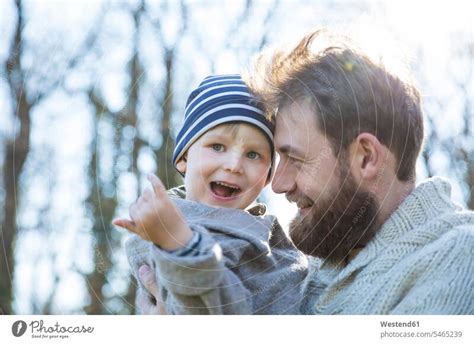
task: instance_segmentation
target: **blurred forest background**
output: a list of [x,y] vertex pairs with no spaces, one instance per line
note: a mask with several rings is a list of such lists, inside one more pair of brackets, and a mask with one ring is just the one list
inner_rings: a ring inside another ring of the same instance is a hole
[[[135,287],[122,246],[126,235],[109,224],[116,215],[127,215],[128,205],[135,200],[146,181],[144,177],[148,172],[156,173],[169,188],[181,182],[170,163],[176,129],[180,124],[187,95],[202,78],[212,73],[238,73],[248,65],[253,55],[269,45],[296,38],[315,26],[360,28],[369,23],[369,45],[380,49],[373,35],[384,32],[393,39],[392,50],[407,53],[409,65],[423,93],[426,118],[426,146],[418,165],[419,180],[440,173],[453,182],[453,198],[469,208],[474,209],[474,74],[474,16],[465,4],[448,1],[437,3],[396,2],[247,0],[243,1],[157,1],[38,1],[0,0],[0,211],[0,312],[4,314],[132,314]],[[279,215],[290,209],[286,203],[274,202],[275,197],[268,190],[265,195]]]

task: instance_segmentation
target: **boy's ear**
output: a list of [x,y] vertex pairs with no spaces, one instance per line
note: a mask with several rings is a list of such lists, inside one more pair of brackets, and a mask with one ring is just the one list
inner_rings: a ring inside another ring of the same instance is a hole
[[177,170],[184,175],[186,171],[186,166],[187,166],[186,162],[186,158],[184,157],[176,164]]

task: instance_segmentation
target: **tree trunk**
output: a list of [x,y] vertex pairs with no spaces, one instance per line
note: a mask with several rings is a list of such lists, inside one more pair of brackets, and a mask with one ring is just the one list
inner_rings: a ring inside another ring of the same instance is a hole
[[19,129],[12,139],[6,139],[5,159],[3,168],[5,196],[5,201],[3,209],[3,223],[1,224],[2,256],[0,263],[0,313],[7,314],[12,314],[12,285],[14,274],[14,243],[17,232],[17,208],[20,203],[19,180],[29,150],[30,130],[31,122],[30,118],[31,106],[27,99],[24,87],[25,83],[24,75],[21,65],[22,39],[23,17],[21,0],[16,1],[18,19],[12,46],[10,50],[10,55],[6,63],[6,70],[10,91],[15,108],[14,120],[15,127],[19,126]]
[[173,74],[174,52],[169,50],[165,52],[164,59],[166,70],[166,75],[164,89],[165,91],[162,104],[161,105],[162,109],[161,130],[160,134],[162,137],[162,145],[155,153],[158,164],[156,173],[167,189],[174,187],[181,181],[172,163],[172,157],[174,146],[174,140],[171,134],[170,126],[173,107]]

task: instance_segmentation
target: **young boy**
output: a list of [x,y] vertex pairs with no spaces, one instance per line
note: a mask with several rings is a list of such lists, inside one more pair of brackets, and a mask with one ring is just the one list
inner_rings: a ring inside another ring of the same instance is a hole
[[185,199],[179,199],[179,191],[170,199],[161,181],[156,176],[148,175],[154,190],[146,189],[136,203],[130,207],[130,220],[116,219],[113,223],[138,235],[127,242],[127,252],[135,277],[140,266],[146,264],[154,266],[166,314],[298,314],[302,296],[302,284],[307,272],[307,260],[290,242],[274,216],[262,216],[265,210],[262,205],[247,211],[243,210],[253,203],[263,188],[270,182],[274,162],[273,129],[239,75],[220,75],[206,78],[191,94],[186,105],[184,124],[178,135],[173,160],[175,167],[185,178]]

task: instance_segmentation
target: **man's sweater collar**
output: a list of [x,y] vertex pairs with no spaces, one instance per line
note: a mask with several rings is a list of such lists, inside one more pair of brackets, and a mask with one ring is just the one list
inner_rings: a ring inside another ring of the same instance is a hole
[[449,212],[458,207],[451,199],[451,185],[446,179],[439,177],[434,177],[421,182],[405,199],[382,226],[371,243],[367,246],[385,247],[401,236],[419,227],[446,212]]
[[344,279],[354,271],[366,266],[393,242],[411,231],[412,231],[445,212],[449,212],[458,207],[450,198],[451,194],[451,185],[446,179],[439,177],[434,177],[421,182],[405,199],[382,226],[372,241],[353,258],[346,267],[340,266],[337,270],[342,269],[341,273],[338,275],[338,279]]

